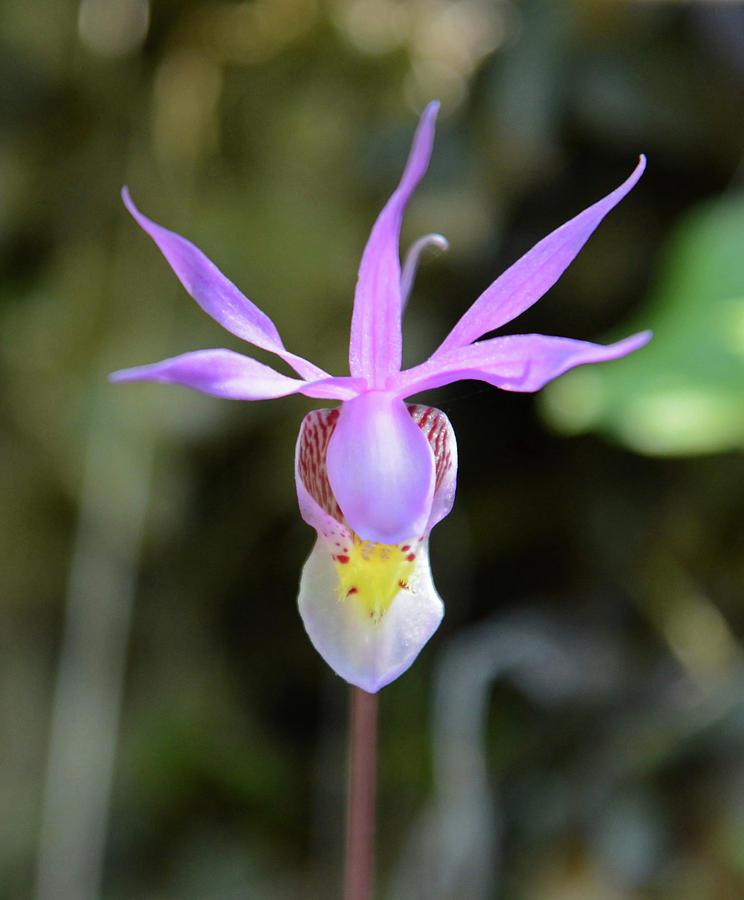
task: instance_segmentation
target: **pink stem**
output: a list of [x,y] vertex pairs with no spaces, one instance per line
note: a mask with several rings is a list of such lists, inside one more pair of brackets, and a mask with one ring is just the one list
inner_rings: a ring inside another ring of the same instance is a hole
[[344,892],[344,900],[369,900],[372,892],[375,824],[376,767],[377,763],[377,717],[378,703],[376,694],[370,694],[357,687],[351,687],[351,716],[349,766],[349,787],[347,810],[346,866]]

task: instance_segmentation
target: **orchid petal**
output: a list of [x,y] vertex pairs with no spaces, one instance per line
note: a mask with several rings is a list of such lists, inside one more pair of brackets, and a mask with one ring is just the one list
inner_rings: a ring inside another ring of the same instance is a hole
[[180,384],[205,393],[224,398],[247,400],[269,399],[299,393],[314,397],[346,400],[357,395],[358,389],[350,378],[326,378],[309,382],[280,374],[268,366],[243,355],[227,349],[211,349],[187,353],[155,363],[118,371],[108,377],[113,382],[150,381]]
[[438,626],[443,616],[443,605],[433,583],[428,554],[428,541],[424,540],[416,545],[416,562],[404,586],[400,587],[381,619],[371,619],[352,596],[339,596],[337,566],[334,561],[333,544],[319,537],[303,569],[298,600],[299,609],[306,631],[316,649],[329,665],[345,680],[371,693],[376,692],[408,669]]
[[349,363],[352,376],[366,378],[371,389],[384,389],[386,376],[400,371],[401,355],[401,304],[399,238],[403,212],[416,186],[427,169],[433,145],[435,120],[439,105],[435,100],[427,106],[419,123],[401,181],[376,220],[364,250],[359,270],[352,318]]
[[435,479],[434,494],[430,513],[426,526],[426,534],[451,511],[455,496],[458,461],[457,446],[454,430],[446,415],[439,409],[423,405],[409,405],[408,410],[412,419],[427,438],[434,457],[435,469]]
[[651,339],[651,332],[645,331],[609,345],[604,345],[564,338],[535,334],[498,337],[442,353],[426,362],[402,373],[396,380],[393,391],[397,396],[404,398],[418,392],[465,379],[482,380],[505,390],[525,392],[536,392],[549,381],[578,365],[608,361],[622,357],[644,346]]
[[337,424],[340,410],[336,408],[315,410],[307,414],[302,422],[295,450],[295,480],[301,517],[324,538],[341,542],[351,540],[353,534],[343,520],[343,514],[330,486],[326,461],[328,444]]
[[277,354],[296,370],[305,379],[318,379],[327,377],[327,373],[303,358],[287,351],[272,320],[238,290],[208,258],[193,244],[177,234],[158,225],[143,215],[136,207],[131,199],[128,189],[123,187],[122,198],[128,210],[140,226],[154,241],[187,291],[205,311],[231,333],[261,348]]
[[622,185],[544,238],[493,282],[480,296],[458,322],[431,358],[437,358],[457,347],[463,347],[512,320],[542,297],[567,268],[604,217],[635,185],[643,173],[647,161],[642,154],[634,171]]
[[423,534],[431,511],[435,479],[435,467],[433,453],[425,435],[412,419],[405,405],[385,392],[369,391],[342,405],[338,422],[328,445],[327,462],[330,485],[348,523],[360,538],[390,544]]

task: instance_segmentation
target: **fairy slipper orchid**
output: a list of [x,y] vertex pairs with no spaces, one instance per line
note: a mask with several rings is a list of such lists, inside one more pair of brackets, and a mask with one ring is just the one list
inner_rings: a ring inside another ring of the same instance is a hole
[[111,380],[175,382],[218,397],[256,401],[298,393],[314,398],[342,401],[340,407],[311,411],[302,422],[296,449],[295,478],[301,515],[317,532],[317,540],[302,573],[298,605],[306,629],[318,652],[341,677],[369,692],[375,692],[405,671],[437,628],[444,608],[433,584],[428,556],[428,537],[432,527],[450,511],[454,499],[457,464],[456,442],[450,423],[439,409],[404,403],[408,396],[462,379],[478,379],[509,391],[533,392],[574,366],[616,359],[644,346],[651,334],[645,331],[608,346],[565,338],[533,334],[481,338],[530,308],[558,279],[607,212],[629,192],[644,171],[643,156],[626,182],[539,242],[483,292],[427,361],[401,372],[401,318],[420,251],[428,243],[446,243],[436,234],[415,243],[401,271],[398,245],[403,211],[430,161],[438,103],[431,102],[420,120],[402,179],[375,222],[361,259],[351,325],[348,376],[333,376],[286,349],[273,322],[247,298],[190,242],[146,218],[133,204],[126,187],[121,194],[130,213],[155,242],[188,292],[209,315],[238,337],[283,359],[298,376],[283,375],[269,366],[228,349],[201,350],[112,374]]

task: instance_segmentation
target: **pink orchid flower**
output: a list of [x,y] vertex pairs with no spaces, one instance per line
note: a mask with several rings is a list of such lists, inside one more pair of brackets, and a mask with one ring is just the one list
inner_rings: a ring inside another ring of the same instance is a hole
[[125,187],[122,197],[131,214],[155,242],[187,291],[207,313],[234,335],[283,359],[300,377],[289,377],[255,360],[228,349],[201,350],[112,374],[112,381],[152,381],[176,383],[219,397],[246,400],[270,399],[295,393],[342,402],[337,408],[312,411],[303,419],[296,448],[295,477],[301,515],[317,532],[317,540],[302,572],[298,603],[305,627],[318,652],[341,677],[369,692],[375,692],[405,671],[437,628],[443,615],[443,604],[434,586],[427,553],[430,529],[451,511],[455,492],[457,453],[453,430],[444,413],[434,408],[404,403],[413,394],[463,379],[478,379],[509,391],[533,392],[574,366],[619,358],[643,346],[651,336],[645,331],[608,346],[533,333],[480,339],[532,306],[558,279],[608,211],[630,191],[644,171],[644,157],[624,184],[543,239],[484,291],[427,361],[401,372],[401,317],[420,251],[427,242],[444,242],[437,234],[416,242],[401,273],[398,245],[403,211],[430,160],[438,102],[430,103],[421,117],[401,182],[376,220],[362,257],[355,294],[349,350],[350,376],[333,376],[286,349],[273,322],[247,298],[189,241],[147,219],[136,209]]

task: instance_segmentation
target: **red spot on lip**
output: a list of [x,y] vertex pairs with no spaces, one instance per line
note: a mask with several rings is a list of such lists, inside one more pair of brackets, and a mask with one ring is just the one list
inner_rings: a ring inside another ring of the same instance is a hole
[[407,561],[411,562],[414,561],[415,557],[415,554],[413,553],[409,553],[406,558],[408,560]]
[[349,557],[344,555],[340,555],[336,556],[336,561],[340,563],[345,564],[349,562]]
[[347,596],[352,595],[358,593],[358,588],[356,587],[351,587],[347,592]]
[[405,552],[410,550],[410,545],[408,544],[405,545],[401,547],[402,552]]

